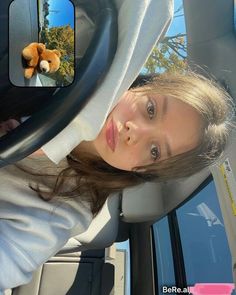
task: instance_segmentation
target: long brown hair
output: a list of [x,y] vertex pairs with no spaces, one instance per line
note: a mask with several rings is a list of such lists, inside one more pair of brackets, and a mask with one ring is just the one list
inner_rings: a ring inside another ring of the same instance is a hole
[[[226,91],[217,85],[214,81],[189,71],[184,74],[172,73],[167,73],[145,79],[141,79],[141,85],[130,90],[146,93],[167,95],[181,100],[190,105],[198,111],[202,118],[204,125],[200,143],[195,149],[145,167],[137,167],[130,171],[125,171],[112,167],[101,159],[84,152],[81,152],[77,158],[71,155],[67,156],[68,167],[61,172],[56,178],[55,184],[50,194],[45,197],[40,190],[37,190],[41,196],[47,199],[51,199],[55,196],[80,196],[90,202],[92,214],[96,215],[102,207],[107,198],[111,193],[120,192],[124,189],[148,181],[156,181],[161,182],[177,178],[182,178],[193,174],[210,165],[220,157],[227,143],[230,131],[233,126],[233,105],[232,100]],[[74,184],[69,190],[65,190],[67,181],[74,179]]]

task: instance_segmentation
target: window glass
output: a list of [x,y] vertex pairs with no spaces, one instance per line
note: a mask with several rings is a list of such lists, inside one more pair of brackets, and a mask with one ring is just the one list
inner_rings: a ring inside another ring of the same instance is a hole
[[173,263],[172,253],[169,228],[167,217],[165,217],[153,225],[154,240],[155,248],[156,264],[157,274],[158,280],[159,294],[162,294],[162,286],[174,286],[175,284],[174,268]]
[[236,1],[234,0],[234,27],[236,30]]
[[186,59],[187,55],[187,46],[186,48],[187,40],[185,24],[183,6],[183,0],[174,0],[174,7],[175,7],[173,20],[165,36],[159,40],[157,44],[153,49],[143,68],[142,69],[142,73],[145,74],[161,73],[165,72],[178,71],[183,72],[187,67]]
[[46,61],[49,61],[49,67],[46,62],[45,65],[40,67],[41,71],[39,76],[42,86],[48,87],[51,86],[55,87],[58,86],[68,86],[73,82],[74,76],[74,53],[75,23],[74,25],[75,13],[73,3],[68,0],[37,0],[38,8],[39,30],[39,42],[45,44],[47,49],[54,50],[60,57],[60,64],[59,69],[55,72],[51,72],[50,68],[55,66],[55,62],[52,67],[53,60],[51,56],[46,56]]
[[176,211],[178,219],[184,259],[187,281],[188,285],[193,285],[196,283],[210,283],[217,282],[221,283],[225,282],[229,283],[233,282],[232,273],[232,267],[231,256],[228,245],[224,224],[213,181],[212,181],[192,199]]
[[[130,264],[130,245],[129,240],[126,240],[126,241],[118,243],[119,242],[115,243],[115,248],[116,246],[117,251],[123,251],[124,253],[125,258],[124,269],[125,267],[124,273],[124,277],[121,278],[117,276],[116,277],[115,279],[124,281],[124,291],[126,292],[121,291],[121,288],[117,288],[117,291],[118,289],[120,293],[119,294],[129,295],[131,294],[131,290],[130,288],[131,284],[130,277],[130,273],[131,269]],[[119,285],[119,282],[118,283]]]

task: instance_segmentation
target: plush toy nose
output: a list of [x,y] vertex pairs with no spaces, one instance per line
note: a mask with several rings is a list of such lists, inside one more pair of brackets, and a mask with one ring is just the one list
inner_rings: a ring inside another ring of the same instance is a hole
[[45,73],[49,72],[50,69],[49,64],[46,60],[42,60],[40,63],[40,67],[41,71]]

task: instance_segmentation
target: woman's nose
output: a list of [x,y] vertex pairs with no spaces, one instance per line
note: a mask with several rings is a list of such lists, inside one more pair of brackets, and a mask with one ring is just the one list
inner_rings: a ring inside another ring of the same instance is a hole
[[132,145],[137,143],[138,142],[142,139],[143,139],[145,135],[144,128],[140,126],[136,123],[132,121],[127,121],[125,124],[125,140],[127,144]]

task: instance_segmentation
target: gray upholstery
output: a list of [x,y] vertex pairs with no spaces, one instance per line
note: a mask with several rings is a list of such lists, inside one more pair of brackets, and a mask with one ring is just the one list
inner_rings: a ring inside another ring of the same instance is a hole
[[70,239],[66,245],[64,246],[62,251],[63,253],[68,252],[72,252],[73,250],[78,251],[83,251],[89,249],[101,249],[110,246],[115,240],[117,235],[119,222],[120,210],[120,199],[118,194],[114,194],[108,198],[106,202],[101,210],[91,223],[87,231]]
[[[35,76],[31,79],[26,81],[24,77],[21,55],[18,54],[21,52],[25,46],[32,42],[38,42],[37,9],[37,1],[18,0],[12,2],[9,8],[9,76],[10,80],[14,85],[19,86],[35,86],[37,77]],[[21,8],[24,7],[24,9]]]
[[184,0],[184,7],[186,15],[186,27],[188,38],[188,60],[192,68],[194,68],[204,74],[209,73],[219,80],[230,92],[233,97],[236,98],[236,85],[235,81],[236,71],[236,61],[235,57],[236,47],[236,42],[234,24],[234,0],[213,0],[200,0],[196,1],[192,0]]
[[[12,291],[12,295],[66,295],[64,294],[73,295],[111,295],[114,284],[114,266],[109,263],[104,263],[104,259],[92,258],[87,258],[83,256],[73,260],[73,261],[68,258],[64,259],[64,261],[50,261],[46,263],[35,272],[32,281],[28,284],[15,289]],[[106,279],[109,273],[109,280]]]
[[192,177],[177,181],[174,181],[166,183],[147,183],[138,187],[133,188],[124,190],[122,198],[122,202],[121,211],[123,221],[130,222],[138,222],[153,221],[159,219],[168,213],[186,199],[204,180],[210,173],[208,169],[205,169]]

